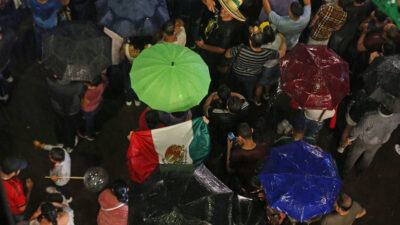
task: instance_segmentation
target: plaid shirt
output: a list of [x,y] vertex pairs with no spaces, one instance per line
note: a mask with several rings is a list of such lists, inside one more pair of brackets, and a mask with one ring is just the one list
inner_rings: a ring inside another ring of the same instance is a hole
[[321,41],[329,39],[330,36],[336,27],[345,23],[347,17],[347,13],[342,10],[342,9],[334,7],[334,5],[322,5],[318,11],[316,15],[320,16],[316,23],[313,27],[311,31],[311,38],[317,41]]

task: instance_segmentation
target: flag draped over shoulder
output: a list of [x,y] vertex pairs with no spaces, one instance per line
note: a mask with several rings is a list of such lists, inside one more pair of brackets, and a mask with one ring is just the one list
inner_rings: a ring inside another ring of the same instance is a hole
[[144,181],[158,165],[159,163],[166,164],[198,164],[203,162],[207,157],[210,151],[210,140],[208,128],[202,117],[201,117],[172,126],[152,130],[133,132],[130,141],[130,143],[127,154],[127,163],[130,174],[132,180],[140,183]]

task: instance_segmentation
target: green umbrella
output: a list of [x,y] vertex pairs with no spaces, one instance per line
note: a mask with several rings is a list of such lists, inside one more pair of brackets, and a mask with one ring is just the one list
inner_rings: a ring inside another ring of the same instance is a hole
[[164,111],[169,113],[174,112],[186,111],[192,107],[198,105],[208,92],[209,85],[211,81],[208,68],[199,55],[188,48],[173,44],[167,43],[165,44],[157,44],[141,52],[139,56],[135,59],[130,72],[131,82],[131,86],[141,100],[154,109]]
[[396,24],[399,29],[400,27],[400,13],[398,8],[398,4],[397,0],[372,0],[386,15],[392,18],[392,19]]

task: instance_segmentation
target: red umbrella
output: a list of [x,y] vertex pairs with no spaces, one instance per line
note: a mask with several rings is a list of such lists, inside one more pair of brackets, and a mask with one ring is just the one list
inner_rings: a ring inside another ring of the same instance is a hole
[[297,44],[280,62],[281,68],[281,82],[282,90],[286,92],[293,100],[303,108],[310,109],[320,109],[331,110],[346,96],[349,91],[349,67],[347,63],[336,54],[325,46],[321,46],[301,44]]

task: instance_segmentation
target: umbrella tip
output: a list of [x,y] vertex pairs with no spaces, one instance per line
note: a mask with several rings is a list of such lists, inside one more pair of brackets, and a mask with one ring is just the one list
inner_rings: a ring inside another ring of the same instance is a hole
[[171,66],[174,66],[175,63],[173,62],[171,62]]

